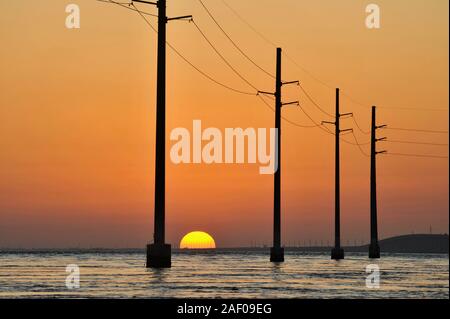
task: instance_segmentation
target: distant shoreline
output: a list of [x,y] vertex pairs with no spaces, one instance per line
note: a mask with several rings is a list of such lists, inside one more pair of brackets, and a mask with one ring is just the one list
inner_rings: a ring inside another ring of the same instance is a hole
[[[418,234],[416,235],[407,235],[397,236],[385,239],[379,241],[380,248],[382,253],[419,254],[449,254],[449,236],[446,234]],[[127,253],[131,254],[136,253],[145,253],[145,248],[37,248],[33,249],[21,248],[0,248],[0,254],[38,254],[53,253],[58,254],[81,253],[99,253],[120,254]],[[173,253],[213,253],[211,252],[225,253],[233,251],[264,252],[268,251],[269,247],[223,247],[212,250],[194,250],[173,248]],[[284,251],[289,252],[322,253],[329,252],[332,246],[296,246],[290,247],[286,246]],[[357,246],[342,246],[346,252],[365,253],[368,251],[368,244]]]

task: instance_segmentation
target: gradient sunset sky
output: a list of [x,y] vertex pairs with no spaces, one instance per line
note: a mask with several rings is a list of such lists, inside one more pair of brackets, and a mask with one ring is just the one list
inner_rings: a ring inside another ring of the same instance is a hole
[[[34,248],[41,247],[142,247],[152,239],[153,223],[156,68],[156,35],[135,12],[110,4],[90,0],[52,1],[0,1],[0,247]],[[242,17],[294,59],[302,68],[283,57],[283,80],[299,80],[314,99],[329,112],[334,112],[334,87],[341,87],[341,112],[352,112],[363,130],[370,130],[370,105],[378,105],[378,123],[401,128],[448,130],[449,83],[448,0],[392,0],[388,1],[332,0],[226,0]],[[173,165],[167,156],[166,227],[167,241],[175,246],[188,231],[201,230],[212,234],[218,247],[249,245],[253,242],[270,244],[272,236],[273,176],[259,175],[258,165]],[[332,242],[334,215],[334,138],[317,128],[300,128],[283,121],[282,160],[282,230],[284,243]],[[385,155],[378,158],[378,194],[379,230],[381,238],[413,232],[420,233],[448,233],[449,182],[448,159],[415,158]],[[211,83],[168,49],[167,54],[167,136],[174,127],[192,128],[192,120],[201,119],[203,127],[273,127],[274,115],[257,97],[237,94]],[[355,145],[341,144],[341,230],[343,244],[369,240],[369,161]],[[174,20],[168,24],[168,41],[201,69],[226,84],[247,91],[251,89],[224,64],[199,34],[192,23]],[[196,22],[236,68],[261,90],[274,91],[274,81],[243,58],[224,36],[196,0],[168,0],[168,16],[192,14]],[[220,0],[203,0],[219,22],[246,53],[271,72],[275,71],[275,48],[252,31]],[[383,143],[378,147],[397,153],[448,155],[448,146]],[[385,130],[381,134],[393,140],[419,141],[448,144],[448,134]],[[284,101],[299,100],[306,112],[318,122],[331,119],[321,112],[295,86],[283,90]],[[375,2],[381,7],[381,29],[371,31],[365,27],[365,6]],[[67,29],[65,8],[68,3],[77,3],[81,10],[81,29]],[[312,124],[298,106],[283,108],[283,116],[299,124]],[[353,128],[360,143],[369,142],[369,136],[359,131],[352,120],[342,120],[342,128]],[[156,13],[156,8],[140,5],[144,11]],[[149,21],[156,25],[156,18],[148,17]],[[167,150],[173,144],[167,137]],[[362,145],[367,154],[370,146]],[[351,134],[343,139],[353,141]]]

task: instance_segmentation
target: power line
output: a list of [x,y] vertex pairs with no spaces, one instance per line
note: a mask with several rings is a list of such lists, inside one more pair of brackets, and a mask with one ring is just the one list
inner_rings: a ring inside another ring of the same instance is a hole
[[[139,10],[134,6],[132,2],[118,2],[111,0],[96,0],[99,2],[103,2],[108,3],[115,4],[122,7],[135,12],[139,11],[143,14],[148,16],[157,17],[158,17],[158,15],[149,13],[144,11]],[[130,7],[133,6],[134,8]]]
[[[223,83],[215,79],[202,70],[191,62],[183,55],[173,46],[168,42],[165,43],[172,49],[172,51],[176,54],[189,65],[203,76],[214,83],[233,92],[238,93],[245,95],[254,95],[257,94],[253,92],[249,92],[237,89]],[[156,34],[158,33],[155,27],[146,19],[144,15],[149,15],[154,16],[151,14],[147,13],[140,10],[132,3],[120,3],[115,1],[109,0],[96,0],[100,2],[105,2],[115,4],[138,13],[142,17],[145,22]],[[133,7],[132,9],[125,4],[127,4]]]
[[[312,127],[317,127],[328,134],[335,136],[335,133],[330,130],[326,127],[321,124],[317,123],[305,110],[306,109],[302,108],[301,109],[304,113],[310,120],[315,125]],[[359,142],[355,136],[355,142],[353,142],[343,139],[345,138],[340,137],[340,140],[348,144],[360,147],[366,145],[370,144],[370,142],[360,143]],[[362,153],[364,154],[363,150]]]
[[[263,40],[267,43],[274,47],[278,46],[258,30],[238,13],[237,11],[224,0],[221,0],[224,5],[243,23]],[[329,89],[334,90],[335,88],[327,83],[316,76],[311,72],[300,64],[294,59],[287,54],[284,49],[283,55],[294,64],[294,65],[311,78],[325,87]],[[378,106],[378,108],[389,110],[405,110],[428,111],[449,111],[449,109],[437,108],[430,108],[408,107],[396,107]],[[342,91],[342,95],[346,97],[350,100],[355,104],[363,107],[369,109],[371,105],[360,102],[348,94]]]
[[[245,24],[265,41],[271,45],[276,47],[275,43],[270,40],[261,33],[249,23],[234,9],[224,0],[221,1]],[[283,50],[283,54],[295,65],[312,78],[323,85],[331,89],[332,87],[315,76],[289,56]],[[329,116],[334,116],[327,112],[317,104],[305,90],[301,85],[300,87],[310,101],[323,113]],[[348,94],[343,91],[343,95],[347,97],[351,101],[355,104],[361,106],[365,108],[370,108],[370,106],[360,102]],[[370,131],[363,130],[354,117],[353,116],[353,121],[360,132],[364,134],[370,134]],[[380,107],[386,109],[403,109],[426,110],[433,110],[431,109],[410,108],[390,107]],[[427,130],[427,132],[434,133],[446,133],[448,132],[433,131]],[[413,130],[418,131],[425,132],[425,130]],[[325,130],[329,133],[333,133],[331,132]],[[361,144],[355,143],[359,146]],[[434,109],[437,110],[443,110],[441,109]],[[303,112],[305,110],[302,108]]]
[[[288,123],[295,126],[302,128],[313,128],[319,126],[317,125],[305,125],[299,124],[290,120],[283,116],[281,116],[282,119]],[[258,95],[258,96],[261,100],[268,108],[274,112],[275,111],[267,102],[261,95]]]
[[298,68],[306,74],[311,78],[317,82],[321,84],[325,87],[331,90],[334,90],[333,86],[330,85],[323,81],[317,77],[312,73],[301,65],[295,60],[286,53],[283,54]]
[[393,107],[383,106],[379,106],[379,108],[387,110],[400,110],[411,111],[409,110],[418,111],[444,111],[448,112],[449,110],[450,109],[438,108],[424,108],[406,107]]
[[359,143],[356,137],[356,136],[352,130],[351,133],[354,139],[356,144],[358,147],[358,148],[363,155],[367,157],[370,157],[370,155],[365,152],[361,146],[362,144]]
[[[245,95],[256,95],[256,93],[252,92],[243,91],[238,89],[236,89],[217,80],[203,71],[191,62],[183,55],[173,46],[168,42],[165,43],[171,48],[171,50],[177,55],[188,64],[195,70],[200,73],[200,74],[214,83],[227,89],[236,93],[239,93]],[[142,18],[149,27],[156,33],[158,33],[156,29],[146,18],[141,11],[136,8],[132,2],[131,5],[135,8],[134,12],[135,10]]]
[[[326,127],[321,124],[317,123],[305,110],[302,106],[301,109],[303,112],[310,120],[315,125],[312,127],[317,127],[328,134],[335,136],[335,133],[330,130]],[[341,140],[345,143],[356,146],[362,146],[370,144],[370,142],[360,143],[355,138],[356,142],[353,142],[343,139],[341,136],[340,139]]]
[[[267,43],[274,47],[277,47],[277,44],[276,44],[265,36],[254,27],[245,19],[232,7],[224,0],[222,0],[222,1],[226,7],[228,7],[232,13],[233,12],[236,17],[242,22],[246,25],[256,34]],[[294,59],[289,55],[284,50],[282,54],[298,68],[314,80],[329,89],[334,90],[335,88],[320,79],[304,67],[301,65]]]
[[[173,46],[170,43],[166,42],[169,47],[183,60],[203,76],[214,83],[234,92],[246,95],[257,95],[256,93],[243,91],[229,86],[215,79],[203,71],[192,63]],[[149,27],[157,34],[157,30],[146,18],[144,15],[156,16],[155,15],[141,11],[132,3],[122,3],[110,0],[96,0],[102,2],[106,2],[118,5],[127,9],[137,12],[144,20]],[[214,50],[235,73],[250,86],[256,90],[258,89],[242,76],[224,57],[215,47],[198,26],[195,21],[191,20],[200,33]],[[302,108],[301,109],[313,124],[314,125],[303,125],[292,121],[283,116],[283,120],[295,126],[303,128],[312,128],[317,127],[329,134],[336,135],[325,127],[318,123]],[[341,138],[342,141],[348,144],[357,146],[363,155],[368,156],[361,147],[370,143],[360,143],[353,132],[352,133],[355,143],[346,140]],[[333,116],[324,110],[307,92],[302,86],[299,86],[310,102],[326,115]],[[448,131],[428,130],[401,128],[393,128],[389,127],[388,129],[395,130],[410,131],[436,133],[448,133]],[[448,157],[429,155],[414,154],[394,153],[388,153],[392,155],[405,156],[441,158],[448,158]],[[429,143],[425,143],[409,141],[401,141],[391,140],[386,142],[399,143],[434,145],[445,146],[449,144]],[[361,132],[367,134],[367,132],[361,129],[361,128],[355,119],[354,120],[355,124]],[[259,95],[257,96],[273,111],[272,107]],[[347,95],[347,97],[352,98]]]
[[343,91],[342,94],[342,96],[346,97],[347,99],[355,105],[360,106],[367,109],[371,108],[371,106],[366,104],[362,103]]
[[240,53],[249,61],[256,67],[270,77],[275,79],[275,76],[271,73],[266,70],[259,65],[242,50],[236,43],[228,34],[215,18],[210,11],[201,0],[198,0],[201,5],[214,22],[217,26],[227,38]]
[[250,82],[235,68],[228,61],[207,37],[197,24],[192,18],[191,21],[202,36],[216,53],[232,71],[246,83],[251,87],[256,90],[256,93],[259,89]]
[[449,157],[447,156],[431,155],[419,154],[415,154],[399,153],[395,153],[390,152],[382,154],[385,155],[391,155],[396,156],[411,157],[428,158],[436,158],[445,159]]
[[[341,136],[341,140],[345,143],[356,146],[365,146],[370,144],[370,142],[366,142],[360,143],[355,137],[355,142],[348,141],[344,139]],[[335,134],[331,132],[333,135]]]
[[391,143],[409,144],[425,145],[438,146],[447,146],[450,144],[440,143],[424,142],[408,141],[398,140],[394,140],[388,139],[390,140],[384,140],[384,142]]
[[303,87],[303,86],[299,84],[299,86],[302,91],[308,99],[309,100],[310,100],[312,104],[318,108],[321,112],[333,118],[335,117],[334,115],[324,110],[319,104],[315,102],[312,98]]
[[355,116],[352,116],[352,119],[356,126],[360,132],[367,135],[370,134],[370,131],[367,131],[363,130],[356,120]]
[[234,9],[224,0],[222,0],[223,4],[231,10],[239,20],[245,24],[262,39],[266,42],[274,47],[275,47],[279,46],[273,42],[265,36],[255,28],[249,23]]
[[431,130],[423,129],[405,128],[388,127],[384,128],[390,130],[407,131],[417,132],[430,133],[440,133],[444,134],[448,133],[448,131],[438,130]]
[[[377,106],[377,108],[385,110],[397,110],[412,111],[410,110],[417,111],[449,111],[448,109],[440,108],[429,108],[409,107],[405,107],[385,106]],[[350,101],[356,105],[366,108],[370,108],[371,106],[367,104],[362,103],[354,98],[348,94],[344,92],[341,94],[345,97]]]
[[[274,47],[275,47],[279,46],[265,36],[254,27],[245,19],[233,8],[224,0],[222,0],[222,1],[226,7],[228,7],[232,13],[233,12],[236,17],[248,27],[256,34],[267,43]],[[291,57],[284,51],[283,50],[283,55],[289,60],[297,67],[306,74],[319,83],[330,89],[334,90],[334,88],[317,77],[312,74],[312,73],[302,66],[295,60]]]
[[334,135],[336,135],[333,132],[326,127],[324,127],[321,123],[317,123],[305,110],[302,106],[301,109],[305,115],[309,118],[312,123],[313,123],[319,128],[323,131],[329,134]]

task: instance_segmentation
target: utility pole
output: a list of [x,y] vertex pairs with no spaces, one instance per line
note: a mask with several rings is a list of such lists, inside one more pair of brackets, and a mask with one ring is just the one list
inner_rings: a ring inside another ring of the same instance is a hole
[[376,126],[376,107],[372,106],[371,136],[371,164],[370,187],[370,218],[371,240],[369,248],[369,258],[380,258],[380,250],[378,242],[377,210],[377,200],[376,177],[376,155],[382,153],[386,153],[386,151],[376,152],[376,142],[386,140],[385,137],[377,139],[376,136],[376,130],[382,128],[386,127],[386,125]]
[[154,220],[154,238],[153,243],[147,245],[147,254],[146,267],[163,268],[167,268],[171,267],[171,245],[165,243],[165,146],[166,124],[166,25],[169,20],[184,19],[189,19],[193,16],[184,16],[172,18],[167,18],[166,13],[166,0],[159,0],[156,2],[137,0],[133,0],[132,2],[154,5],[158,7],[158,38],[157,61],[157,84],[156,119],[156,138],[155,183]]
[[283,85],[291,84],[295,84],[299,85],[299,81],[282,82],[281,73],[281,55],[282,49],[277,47],[276,56],[276,74],[275,93],[262,91],[258,91],[258,94],[267,94],[275,96],[275,127],[277,132],[276,149],[276,170],[274,174],[274,201],[273,246],[270,251],[270,262],[284,262],[284,249],[281,245],[281,112],[282,106],[295,104],[299,105],[298,101],[286,103],[282,103],[282,94],[281,90]]
[[332,250],[331,255],[331,259],[337,260],[344,259],[344,251],[341,247],[340,234],[340,133],[352,131],[352,129],[348,129],[340,130],[340,118],[346,116],[352,116],[352,113],[348,113],[340,114],[339,105],[339,95],[340,91],[339,88],[336,88],[336,109],[335,122],[322,121],[322,125],[323,123],[335,125],[335,246]]

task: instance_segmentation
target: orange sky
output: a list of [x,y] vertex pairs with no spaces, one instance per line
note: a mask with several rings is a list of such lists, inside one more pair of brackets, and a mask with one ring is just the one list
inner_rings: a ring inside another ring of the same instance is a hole
[[[0,247],[143,247],[153,236],[153,206],[156,70],[156,36],[136,13],[116,6],[91,0],[51,1],[14,0],[0,3],[0,199]],[[380,122],[396,127],[448,130],[448,112],[433,109],[448,109],[448,0],[371,1],[381,6],[381,30],[370,30],[365,27],[365,7],[370,1],[227,0],[248,22],[281,47],[304,68],[331,87],[339,86],[341,90],[364,104],[381,106],[377,115]],[[272,226],[273,176],[258,175],[258,165],[173,165],[167,156],[167,240],[175,245],[189,231],[202,230],[212,234],[218,246],[250,245],[251,241],[270,244]],[[334,193],[334,138],[315,128],[298,128],[283,121],[282,206],[283,242],[325,241],[333,239]],[[427,159],[386,156],[378,159],[379,237],[413,232],[428,232],[430,224],[435,232],[448,232],[448,159]],[[203,127],[273,127],[274,114],[255,97],[236,94],[209,82],[168,49],[167,68],[167,134],[174,127],[191,127],[193,119],[201,119]],[[369,162],[354,145],[341,144],[342,242],[369,240]],[[223,64],[190,23],[176,21],[168,23],[168,40],[196,65],[223,82],[243,90],[250,89]],[[196,0],[168,1],[168,14],[172,16],[190,14],[234,66],[261,90],[273,91],[274,81],[245,60],[230,44]],[[204,0],[212,13],[244,51],[267,69],[274,71],[275,50],[238,19],[220,0]],[[283,80],[301,80],[305,89],[331,113],[334,107],[334,93],[284,57]],[[448,134],[426,134],[391,130],[382,132],[392,139],[448,143]],[[391,152],[447,155],[449,147],[391,144],[381,145]],[[319,111],[295,88],[284,88],[284,101],[300,99],[303,108],[317,121],[330,119]],[[343,112],[353,112],[364,130],[369,129],[370,109],[355,104],[343,95],[341,102]],[[65,27],[65,5],[77,3],[81,10],[81,29],[71,31]],[[283,115],[293,121],[307,125],[312,124],[297,106],[283,108]],[[356,135],[362,143],[369,138],[355,128]],[[391,109],[399,107],[422,108],[431,111]],[[355,127],[352,119],[343,121],[343,127]],[[156,12],[156,8],[143,6],[147,12]]]

